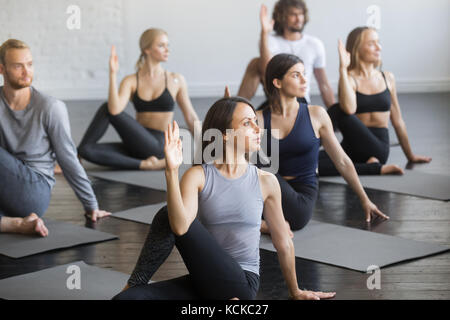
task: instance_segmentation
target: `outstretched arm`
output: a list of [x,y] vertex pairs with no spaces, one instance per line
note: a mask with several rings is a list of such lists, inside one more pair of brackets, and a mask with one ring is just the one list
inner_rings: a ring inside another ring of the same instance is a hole
[[289,231],[285,222],[283,215],[281,201],[281,190],[278,181],[274,175],[270,174],[262,174],[263,188],[267,195],[264,204],[264,216],[269,228],[273,244],[277,251],[278,257],[284,278],[288,287],[289,295],[292,299],[306,300],[319,300],[334,297],[335,293],[328,293],[307,291],[299,289],[297,281],[295,262],[295,254],[293,242],[289,235]]
[[349,75],[348,72],[348,68],[351,62],[350,57],[350,53],[346,51],[346,50],[341,40],[338,40],[338,50],[340,62],[339,71],[339,81],[338,96],[340,107],[342,111],[348,114],[353,114],[357,111],[356,94],[356,85]]
[[168,128],[165,132],[165,144],[164,149],[166,164],[165,172],[167,184],[167,202],[169,221],[172,231],[179,236],[185,234],[196,217],[198,206],[198,192],[202,185],[201,167],[195,166],[189,169],[184,175],[181,182],[181,187],[179,181],[178,170],[183,160],[182,151],[182,144],[179,135],[179,127],[175,120],[173,124],[169,124]]
[[325,68],[315,68],[314,70],[314,74],[319,87],[320,92],[322,97],[322,99],[327,107],[329,107],[335,104],[335,99],[333,91],[326,74]]
[[112,46],[111,50],[111,54],[109,64],[109,85],[108,106],[108,110],[110,114],[115,115],[120,114],[125,108],[131,96],[132,92],[132,85],[130,79],[124,79],[120,86],[119,91],[117,91],[117,74],[119,67],[118,58],[116,52],[115,46]]
[[406,125],[403,119],[398,101],[396,89],[395,79],[392,73],[386,72],[387,77],[391,86],[391,95],[392,101],[391,112],[390,117],[397,136],[400,144],[405,155],[410,162],[417,163],[428,163],[433,159],[430,157],[415,155],[412,151],[407,132]]
[[273,53],[269,49],[269,35],[272,30],[274,25],[274,21],[269,18],[267,7],[263,4],[261,7],[260,14],[261,32],[259,48],[260,50],[260,69],[263,80],[264,78],[265,70],[267,65],[271,59]]
[[325,150],[333,162],[336,168],[350,186],[358,196],[366,216],[366,221],[370,223],[372,214],[377,215],[385,219],[389,219],[389,217],[383,214],[369,199],[361,184],[352,160],[347,155],[338,141],[333,130],[331,120],[325,110],[318,106],[311,109],[315,119],[317,119],[320,124],[320,129],[319,131],[321,140]]
[[177,102],[184,116],[186,122],[193,137],[194,133],[195,126],[200,126],[198,129],[201,131],[200,121],[197,115],[189,97],[187,85],[185,79],[182,75],[176,75],[180,82],[180,86],[178,91],[176,97]]

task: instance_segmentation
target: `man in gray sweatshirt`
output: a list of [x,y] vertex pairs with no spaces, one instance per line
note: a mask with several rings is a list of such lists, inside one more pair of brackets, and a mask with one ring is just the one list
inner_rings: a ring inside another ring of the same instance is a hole
[[97,201],[86,173],[77,159],[76,148],[71,138],[69,121],[66,107],[63,102],[43,94],[31,86],[33,78],[33,68],[31,51],[25,43],[19,40],[9,39],[0,47],[0,72],[4,80],[4,86],[0,87],[0,232],[48,235],[48,231],[41,218],[49,206],[51,190],[55,182],[53,170],[56,159],[60,165],[64,175],[77,196],[82,203],[87,215],[94,221],[111,213],[99,209]]

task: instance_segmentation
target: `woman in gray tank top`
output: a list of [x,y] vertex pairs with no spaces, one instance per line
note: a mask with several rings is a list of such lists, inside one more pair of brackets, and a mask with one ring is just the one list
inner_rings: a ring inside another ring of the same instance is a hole
[[[205,157],[208,144],[203,142],[203,161],[208,163],[191,167],[179,182],[178,169],[182,162],[182,146],[177,123],[170,124],[165,132],[165,148],[167,191],[167,207],[162,208],[155,217],[135,269],[124,290],[114,298],[117,299],[255,299],[259,284],[259,247],[261,216],[263,212],[273,240],[291,299],[320,299],[333,297],[336,293],[313,292],[299,289],[296,276],[294,248],[282,211],[280,186],[274,175],[260,170],[248,163],[249,154],[260,149],[260,131],[254,109],[246,99],[237,97],[222,99],[216,102],[207,113],[202,130],[202,138],[208,129],[217,129],[210,163]],[[189,271],[188,275],[174,279],[148,284],[152,275],[168,256],[175,244]]]

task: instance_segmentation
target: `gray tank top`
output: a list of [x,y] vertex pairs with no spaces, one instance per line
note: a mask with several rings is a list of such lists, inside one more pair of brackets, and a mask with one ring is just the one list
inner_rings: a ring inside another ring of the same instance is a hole
[[259,275],[259,267],[260,259],[259,252],[260,228],[264,203],[258,178],[257,167],[253,165],[249,165],[246,171],[241,177],[234,179],[229,179],[223,176],[213,164],[202,164],[205,175],[205,182],[203,190],[199,193],[198,214],[199,219],[205,227],[213,236],[227,253],[236,260],[243,269]]

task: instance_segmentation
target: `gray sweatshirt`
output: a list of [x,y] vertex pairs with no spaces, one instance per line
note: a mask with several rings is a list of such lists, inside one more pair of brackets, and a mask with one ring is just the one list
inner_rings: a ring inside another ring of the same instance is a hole
[[37,173],[43,175],[52,188],[55,182],[54,175],[55,160],[57,160],[63,171],[65,177],[86,210],[93,210],[98,209],[98,204],[89,180],[83,168],[77,158],[77,151],[71,137],[68,114],[65,104],[61,101],[46,95],[31,87],[31,97],[29,105],[23,110],[13,111],[9,106],[4,96],[3,87],[0,87],[0,146],[18,159],[22,161]]

